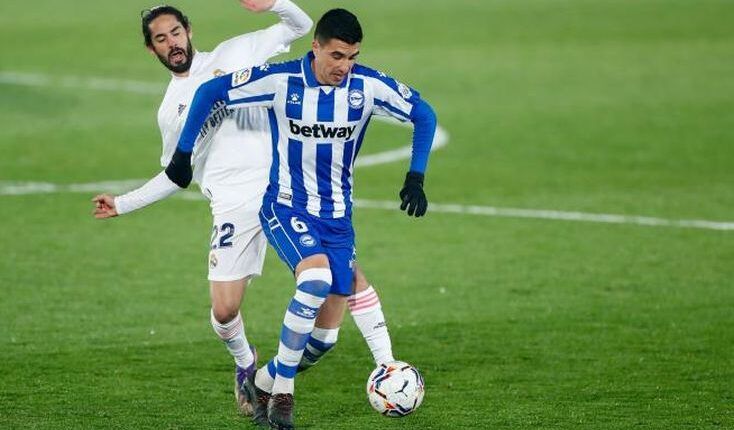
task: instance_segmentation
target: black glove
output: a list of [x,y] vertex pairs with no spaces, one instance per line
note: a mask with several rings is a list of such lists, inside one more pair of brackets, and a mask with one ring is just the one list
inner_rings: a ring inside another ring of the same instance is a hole
[[424,174],[411,171],[407,173],[403,188],[400,192],[399,196],[402,202],[400,208],[402,210],[406,210],[409,216],[421,217],[427,212],[428,202],[425,194],[423,190],[423,186]]

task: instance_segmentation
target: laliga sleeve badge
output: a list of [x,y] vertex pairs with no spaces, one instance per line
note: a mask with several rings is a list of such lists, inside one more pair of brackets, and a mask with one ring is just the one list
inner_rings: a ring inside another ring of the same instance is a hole
[[397,82],[398,90],[398,92],[404,97],[402,98],[408,99],[412,96],[412,92],[410,88],[406,85],[400,82]]
[[247,68],[248,69],[243,69],[232,74],[232,87],[238,86],[248,82],[251,76],[251,69]]

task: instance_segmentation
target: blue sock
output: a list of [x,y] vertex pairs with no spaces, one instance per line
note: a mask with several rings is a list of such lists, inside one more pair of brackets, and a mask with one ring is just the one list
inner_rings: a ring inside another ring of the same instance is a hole
[[314,328],[314,322],[319,310],[331,288],[332,277],[330,269],[324,268],[305,269],[298,277],[296,293],[290,303],[284,317],[277,357],[276,373],[272,393],[294,393],[294,378],[308,340]]
[[299,372],[307,370],[318,362],[327,352],[333,348],[338,338],[339,328],[327,329],[315,327],[308,340],[301,360],[298,367]]

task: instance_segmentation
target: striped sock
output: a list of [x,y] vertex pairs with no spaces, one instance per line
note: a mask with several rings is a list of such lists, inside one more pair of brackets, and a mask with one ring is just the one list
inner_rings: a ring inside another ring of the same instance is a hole
[[284,317],[277,357],[276,373],[271,393],[294,393],[294,378],[308,340],[314,328],[315,318],[331,287],[332,277],[330,269],[326,268],[306,269],[298,275],[296,292],[290,303]]
[[249,366],[253,363],[254,357],[245,335],[245,331],[241,315],[239,312],[234,319],[224,324],[216,320],[212,309],[210,321],[215,332],[224,343],[227,349],[234,359],[236,364],[241,368],[245,368]]
[[333,348],[338,338],[339,328],[330,329],[315,327],[308,340],[301,360],[298,367],[299,372],[307,370],[318,362],[327,352]]
[[390,336],[386,324],[379,297],[373,287],[369,285],[369,288],[363,291],[349,297],[347,303],[353,318],[368,345],[376,364],[382,364],[387,362],[394,361]]
[[273,385],[276,375],[277,362],[275,357],[274,357],[258,370],[255,375],[255,385],[260,389],[265,391],[269,393],[272,391]]

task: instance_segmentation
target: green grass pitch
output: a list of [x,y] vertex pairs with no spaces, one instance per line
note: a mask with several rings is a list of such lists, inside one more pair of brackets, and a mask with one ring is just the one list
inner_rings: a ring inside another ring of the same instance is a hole
[[[310,429],[734,429],[734,231],[530,219],[433,212],[418,221],[393,210],[358,208],[355,216],[359,260],[381,295],[397,357],[419,367],[428,384],[424,404],[414,415],[401,419],[384,419],[369,408],[363,386],[373,366],[370,353],[348,316],[337,346],[321,364],[297,379],[297,425]],[[723,0],[389,0],[327,2],[298,0],[314,18],[335,5],[354,10],[366,29],[360,62],[380,68],[414,86],[433,104],[451,141],[432,155],[426,182],[429,199],[435,203],[572,211],[733,222],[734,214],[734,2]],[[102,223],[92,218],[91,191],[0,196],[0,429],[211,429],[252,428],[236,413],[231,391],[232,362],[209,326],[206,263],[210,223],[206,202],[173,198],[141,212]],[[163,88],[169,76],[142,47],[138,12],[150,2],[77,0],[73,2],[4,0],[0,8],[0,189],[11,182],[44,182],[63,185],[147,178],[157,173],[160,145],[155,115],[161,95],[87,89],[63,83],[95,79],[144,81]],[[244,310],[249,338],[266,358],[275,352],[282,314],[293,287],[289,274],[270,249],[264,274],[247,293]],[[195,46],[206,51],[223,39],[276,22],[270,14],[251,15],[230,0],[176,1],[193,19]],[[358,169],[355,197],[370,200],[396,200],[407,160]],[[363,146],[366,154],[406,145],[410,131],[377,123]],[[310,46],[308,38],[297,42],[283,59],[299,56]],[[19,83],[17,76],[44,76],[56,85]]]

